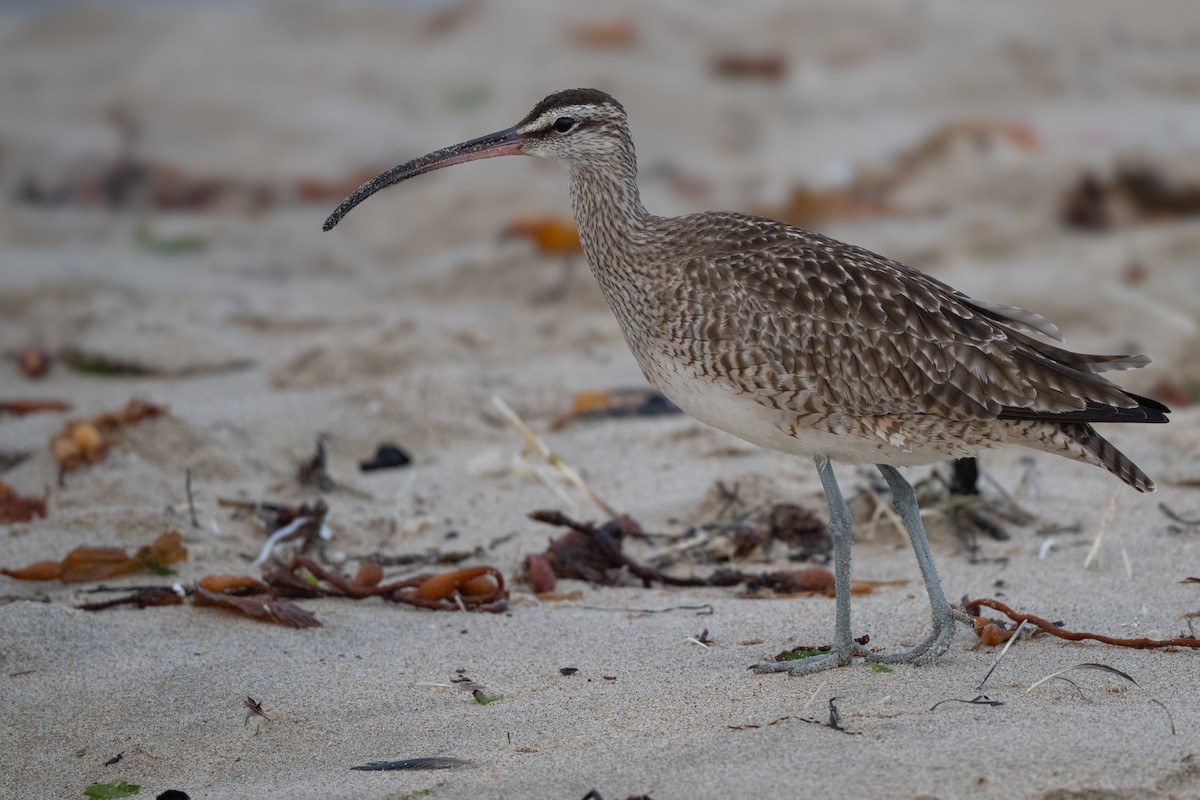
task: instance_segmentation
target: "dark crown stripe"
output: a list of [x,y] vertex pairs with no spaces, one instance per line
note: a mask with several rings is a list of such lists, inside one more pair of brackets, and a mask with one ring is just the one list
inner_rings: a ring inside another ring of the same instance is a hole
[[536,105],[532,111],[519,123],[518,127],[531,123],[552,109],[584,105],[609,105],[624,113],[624,108],[617,100],[610,95],[600,90],[585,88],[559,91],[546,97]]

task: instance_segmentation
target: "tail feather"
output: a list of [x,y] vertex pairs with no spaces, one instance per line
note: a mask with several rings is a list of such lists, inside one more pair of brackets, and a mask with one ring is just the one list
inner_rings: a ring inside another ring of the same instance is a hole
[[1093,463],[1106,469],[1127,484],[1140,492],[1153,492],[1156,488],[1154,482],[1131,460],[1097,432],[1089,423],[1062,425],[1062,431],[1083,448],[1086,453],[1095,459]]

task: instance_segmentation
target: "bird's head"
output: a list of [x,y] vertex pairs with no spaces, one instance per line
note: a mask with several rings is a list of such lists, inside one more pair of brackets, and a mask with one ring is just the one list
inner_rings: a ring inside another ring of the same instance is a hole
[[442,168],[471,161],[509,155],[532,155],[561,163],[573,170],[591,165],[601,168],[614,160],[632,157],[625,111],[618,101],[604,92],[593,89],[575,89],[557,92],[543,99],[516,126],[439,150],[391,169],[366,182],[340,204],[325,222],[323,229],[328,231],[357,205],[378,191],[413,177]]

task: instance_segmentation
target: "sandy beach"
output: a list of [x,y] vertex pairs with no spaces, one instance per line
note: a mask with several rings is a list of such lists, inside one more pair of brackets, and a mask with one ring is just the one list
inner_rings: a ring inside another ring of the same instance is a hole
[[[528,453],[492,398],[500,398],[604,500],[651,535],[624,543],[628,556],[678,576],[799,569],[782,546],[732,557],[716,523],[759,526],[770,507],[790,502],[827,517],[812,462],[757,448],[678,414],[561,421],[581,393],[648,388],[582,256],[553,253],[511,226],[571,216],[565,174],[535,159],[499,159],[439,172],[373,198],[329,234],[320,225],[350,188],[390,165],[513,124],[550,91],[590,85],[616,95],[630,113],[647,208],[663,215],[718,208],[767,212],[894,257],[981,299],[1029,308],[1057,323],[1074,351],[1149,354],[1154,364],[1113,378],[1174,407],[1169,425],[1105,426],[1101,432],[1158,482],[1159,492],[1141,496],[1100,469],[1026,450],[984,452],[985,495],[1008,492],[1034,519],[1001,523],[1009,538],[963,541],[936,497],[925,508],[932,549],[949,599],[990,597],[1068,628],[1126,638],[1193,637],[1200,589],[1200,511],[1200,7],[1180,2],[753,2],[696,5],[458,2],[13,4],[0,9],[0,402],[55,398],[71,410],[0,415],[0,480],[22,497],[47,498],[45,515],[0,526],[0,568],[61,559],[78,546],[136,549],[177,530],[188,556],[169,568],[74,584],[0,577],[0,798],[80,798],[92,785],[138,785],[137,797],[244,798],[633,798],[843,797],[1080,799],[1200,798],[1200,662],[1195,649],[1135,649],[1042,636],[1017,640],[984,682],[999,653],[965,627],[936,662],[877,671],[865,662],[811,676],[755,675],[748,668],[791,648],[830,642],[834,599],[714,587],[647,586],[623,570],[610,583],[568,579],[540,599],[524,579],[526,559],[564,531],[527,517],[542,508],[602,524],[607,515]],[[206,575],[252,575],[269,530],[221,499],[326,504],[328,536],[306,554],[339,575],[381,558],[386,581],[486,564],[501,572],[510,597],[502,614],[433,610],[371,598],[295,599],[321,626],[297,629],[192,604],[88,612],[77,607],[148,586],[191,587]],[[880,583],[854,599],[854,632],[885,652],[919,642],[929,621],[927,597],[904,533],[872,513],[877,472],[838,465],[841,487],[856,500],[854,579]],[[107,453],[63,475],[49,443],[70,422],[118,410],[135,397],[167,410],[113,432]],[[462,759],[470,764],[433,770],[351,771],[360,764],[421,758]],[[363,472],[380,443],[401,446],[411,465]],[[332,486],[297,479],[321,437]],[[49,371],[31,378],[20,362],[29,347],[49,355]],[[712,536],[692,557],[680,542],[690,527]],[[1122,671],[1077,670],[1031,688],[1041,678],[1085,662]],[[1132,173],[1167,185],[1147,201]],[[904,471],[919,482],[947,465]]]

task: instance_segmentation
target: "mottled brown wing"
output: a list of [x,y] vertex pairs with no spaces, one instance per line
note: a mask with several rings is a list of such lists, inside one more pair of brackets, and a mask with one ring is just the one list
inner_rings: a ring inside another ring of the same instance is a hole
[[[705,368],[755,392],[770,404],[802,410],[834,410],[856,415],[933,414],[956,420],[995,419],[1011,408],[1039,416],[1083,412],[1094,406],[1137,407],[1137,401],[1094,373],[1098,369],[1140,365],[1138,358],[1077,355],[1024,335],[1023,329],[1055,335],[1058,329],[1031,312],[976,302],[931,277],[863,249],[771,221],[731,214],[705,215],[707,224],[719,216],[721,248],[697,247],[676,280],[672,307],[684,310],[678,346],[693,353]],[[704,302],[713,293],[721,295],[720,303]]]

